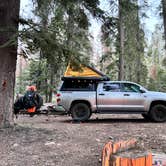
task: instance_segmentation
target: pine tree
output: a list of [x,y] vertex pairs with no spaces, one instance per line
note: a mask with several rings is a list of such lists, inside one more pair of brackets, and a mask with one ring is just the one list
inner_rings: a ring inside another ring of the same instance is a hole
[[[162,0],[161,3],[162,3],[162,7],[163,19],[164,29],[164,33],[165,43],[166,41],[166,0]],[[166,43],[165,45],[166,48]]]
[[[28,32],[26,27],[23,31],[22,40],[26,40],[28,45],[31,50],[38,51],[40,52],[40,59],[45,58],[47,62],[47,68],[49,72],[48,78],[44,82],[49,82],[46,93],[46,100],[51,101],[52,97],[52,93],[53,87],[57,81],[62,74],[69,62],[72,66],[79,67],[80,63],[84,64],[88,64],[90,57],[91,49],[88,29],[90,25],[88,15],[90,13],[96,17],[101,17],[103,11],[98,8],[99,2],[98,0],[94,0],[90,2],[86,0],[82,1],[66,1],[50,0],[48,1],[34,0],[35,6],[36,7],[34,12],[37,17],[39,21],[35,23],[32,20],[27,22],[29,27]],[[40,86],[40,83],[36,84]]]
[[14,93],[15,77],[16,64],[17,54],[17,39],[18,29],[19,15],[19,11],[20,1],[18,0],[4,0],[6,1],[1,1],[0,6],[0,47],[0,60],[1,64],[0,77],[0,127],[7,127],[13,124],[12,116],[13,108]]
[[[119,16],[112,12],[112,16],[109,16],[109,21],[104,24],[102,28],[104,36],[106,36],[105,40],[105,44],[107,44],[110,39],[111,41],[110,50],[113,50],[109,54],[113,62],[109,63],[112,64],[118,64],[116,68],[116,65],[109,65],[110,66],[109,70],[116,71],[117,71],[119,80],[124,80],[122,79],[133,81],[144,84],[146,81],[147,71],[146,67],[144,63],[144,48],[145,44],[144,37],[144,31],[142,30],[140,25],[139,8],[137,0],[133,1],[126,0],[122,1],[118,1],[119,7],[118,5]],[[112,2],[111,5],[115,5]],[[119,62],[117,63],[117,59]],[[115,38],[115,40],[112,39]],[[117,76],[114,77],[117,78]]]

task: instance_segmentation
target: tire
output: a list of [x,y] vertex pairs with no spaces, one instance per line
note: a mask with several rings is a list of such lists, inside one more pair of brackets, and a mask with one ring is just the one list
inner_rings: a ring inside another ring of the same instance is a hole
[[150,112],[150,116],[153,121],[158,122],[165,122],[166,120],[166,106],[165,106],[161,104],[156,104],[158,105],[154,105],[151,109]]
[[147,121],[151,121],[151,116],[150,118],[149,114],[142,114],[142,117]]
[[87,104],[83,103],[79,103],[75,104],[73,107],[72,105],[71,111],[71,115],[73,120],[80,121],[85,121],[89,119],[91,115],[91,111],[89,106]]

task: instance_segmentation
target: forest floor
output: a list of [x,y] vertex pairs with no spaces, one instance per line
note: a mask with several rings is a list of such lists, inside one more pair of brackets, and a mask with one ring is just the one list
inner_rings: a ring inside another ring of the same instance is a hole
[[166,123],[155,123],[147,122],[139,115],[93,115],[89,121],[84,123],[74,123],[69,116],[55,116],[51,115],[47,117],[43,115],[39,116],[30,117],[27,115],[21,115],[15,120],[16,126],[12,129],[0,129],[0,166],[101,166],[101,154],[103,146],[111,139],[124,140],[131,138],[136,138],[141,146],[143,146],[152,151],[166,153]]

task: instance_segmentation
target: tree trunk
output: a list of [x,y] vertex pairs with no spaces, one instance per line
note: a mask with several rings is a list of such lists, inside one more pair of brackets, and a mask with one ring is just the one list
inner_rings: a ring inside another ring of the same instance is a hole
[[51,71],[50,75],[51,73],[50,78],[50,82],[49,95],[49,102],[52,102],[52,95],[53,91],[52,88],[54,84],[54,74],[53,70],[54,72],[53,67],[51,67]]
[[152,154],[145,152],[147,153],[135,154],[132,156],[132,154],[130,158],[127,153],[126,156],[122,154],[122,156],[118,155],[112,155],[111,159],[110,164],[109,166],[152,166]]
[[109,141],[104,147],[102,153],[102,166],[152,166],[152,154],[146,151],[145,150],[145,149],[137,147],[137,142],[135,139],[131,139],[131,140],[115,142]]
[[22,60],[22,56],[20,56],[19,61],[19,94],[23,93],[22,92],[22,89],[23,85],[22,87],[23,83],[22,78],[23,71],[23,69],[22,65],[23,67]]
[[48,81],[49,80],[45,79],[45,101],[47,104],[48,100]]
[[[162,0],[163,16],[164,30],[164,34],[165,42],[166,44],[166,0]],[[165,43],[165,47],[166,49],[166,45]]]
[[[38,77],[40,77],[42,72],[41,70],[42,56],[42,51],[40,50],[39,60],[38,67]],[[37,89],[40,93],[41,89],[41,80],[39,79],[37,79],[36,84]]]
[[119,33],[120,43],[120,47],[119,62],[119,69],[118,80],[124,80],[124,27],[123,18],[123,14],[122,9],[123,11],[122,6],[122,0],[119,0]]
[[0,44],[1,46],[6,43],[7,42],[12,38],[15,40],[15,44],[9,46],[9,45],[2,48],[2,46],[0,49],[0,60],[1,64],[0,73],[0,127],[8,127],[12,125],[13,123],[13,104],[14,96],[15,76],[16,65],[17,53],[17,41],[16,34],[18,31],[19,11],[20,0],[1,0],[0,5]]
[[[141,31],[139,25],[140,25],[139,14],[139,10],[137,7],[136,16],[137,28],[136,26],[137,32],[136,36],[137,42],[136,44],[137,48],[137,54],[138,52],[136,59],[136,67],[137,65],[136,69],[137,67],[136,72],[136,82],[139,83],[140,83],[141,79],[141,56],[140,56],[143,51],[144,53],[144,50],[142,46],[141,48],[142,43],[140,42],[142,42],[141,37]],[[138,2],[139,1],[135,0],[135,3],[138,4]]]

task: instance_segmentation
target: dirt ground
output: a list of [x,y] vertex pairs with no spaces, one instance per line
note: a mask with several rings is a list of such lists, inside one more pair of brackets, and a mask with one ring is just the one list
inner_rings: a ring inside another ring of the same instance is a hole
[[111,139],[121,140],[125,140],[131,138],[137,138],[140,144],[150,150],[158,152],[162,152],[166,153],[166,123],[153,123],[147,122],[139,115],[94,115],[88,122],[82,123],[76,123],[72,122],[70,117],[66,116],[38,116],[30,117],[27,115],[20,115],[18,119],[15,120],[16,125],[15,125],[14,129],[10,129],[0,130],[0,166],[101,166],[101,154],[103,146]]

